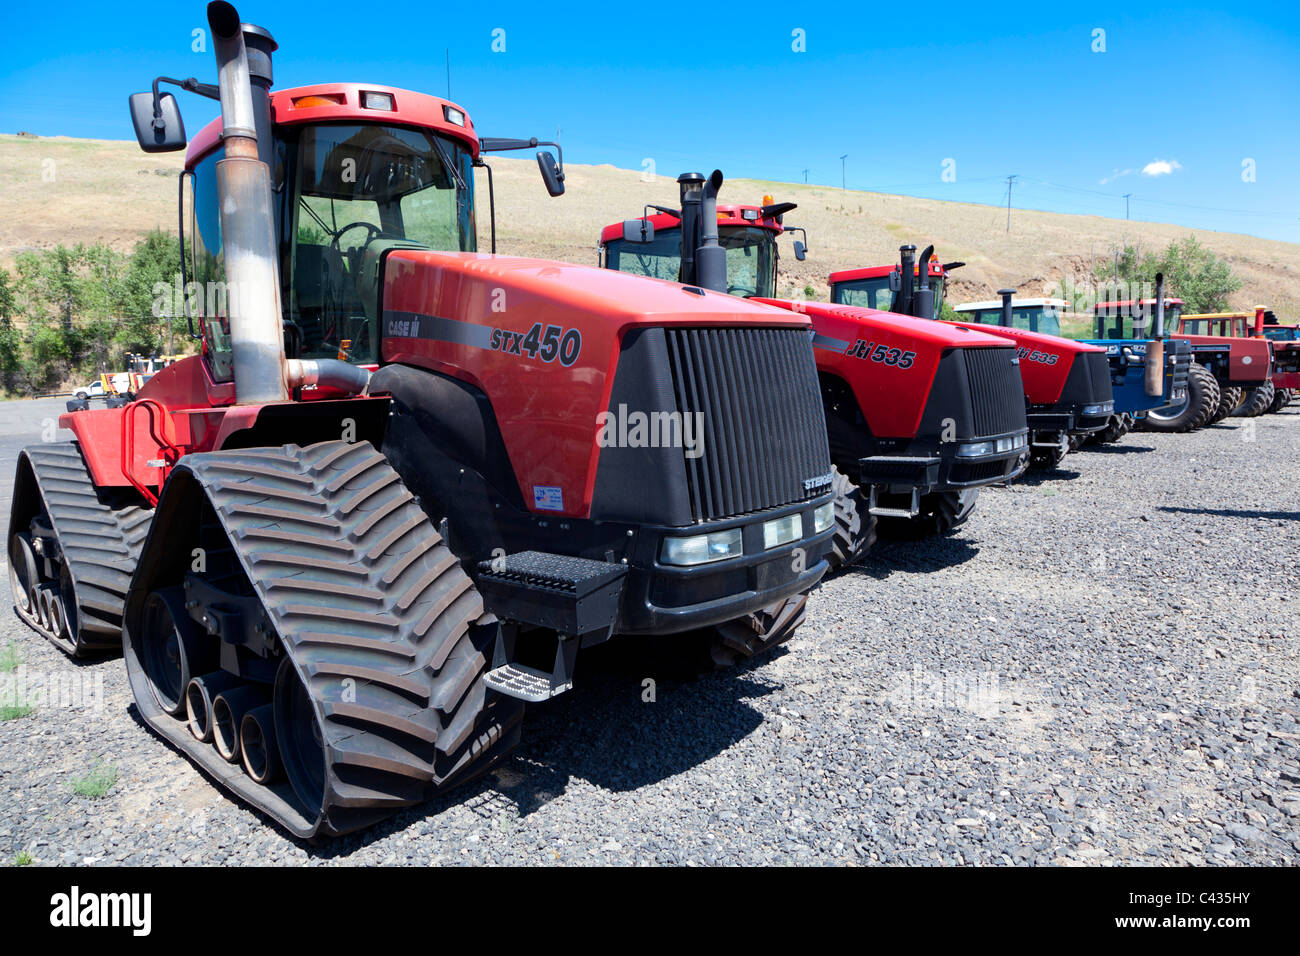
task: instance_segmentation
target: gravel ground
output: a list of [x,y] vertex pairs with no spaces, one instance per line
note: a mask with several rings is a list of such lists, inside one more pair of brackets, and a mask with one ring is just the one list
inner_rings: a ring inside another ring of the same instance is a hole
[[[970,524],[946,541],[885,543],[862,568],[828,579],[813,596],[806,625],[789,645],[760,662],[694,682],[661,676],[648,703],[641,682],[655,666],[632,653],[593,655],[580,666],[578,689],[528,713],[521,748],[488,777],[362,834],[317,847],[295,842],[258,815],[231,801],[136,719],[120,659],[74,665],[6,613],[0,626],[0,648],[13,641],[30,683],[73,680],[91,692],[81,707],[44,704],[23,718],[0,721],[0,861],[26,850],[38,864],[287,863],[592,863],[1295,864],[1300,857],[1300,671],[1291,597],[1300,544],[1300,407],[1250,422],[1235,420],[1193,435],[1130,434],[1118,447],[1070,455],[1058,473],[985,492]],[[15,448],[38,435],[40,408],[0,408],[0,449],[6,496]],[[104,760],[118,769],[117,782],[102,800],[73,794],[73,781]]]

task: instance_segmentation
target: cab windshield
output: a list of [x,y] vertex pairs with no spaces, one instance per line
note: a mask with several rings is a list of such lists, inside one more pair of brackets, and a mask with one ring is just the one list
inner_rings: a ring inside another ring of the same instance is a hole
[[[889,275],[838,282],[832,287],[832,303],[864,307],[892,312],[896,311],[898,295],[889,289]],[[929,286],[934,292],[934,313],[928,318],[939,319],[942,310],[944,277],[929,278]]]
[[[775,297],[776,275],[775,236],[768,230],[756,227],[720,227],[719,243],[726,250],[727,290],[729,294],[746,297]],[[681,282],[681,228],[676,226],[657,229],[651,242],[635,243],[616,238],[605,243],[605,264],[607,268],[632,274]]]
[[304,127],[298,135],[289,210],[292,273],[286,307],[292,350],[305,358],[335,357],[359,363],[378,361],[379,262],[383,252],[396,248],[425,248],[444,251],[473,251],[476,247],[473,204],[471,155],[463,143],[425,130],[385,125],[344,123]]
[[[1051,335],[1061,336],[1060,311],[1055,307],[1042,305],[1030,306],[1017,306],[1013,305],[1010,328]],[[1003,320],[1003,311],[1001,306],[976,309],[958,311],[958,317],[965,321],[981,324],[1007,327]]]

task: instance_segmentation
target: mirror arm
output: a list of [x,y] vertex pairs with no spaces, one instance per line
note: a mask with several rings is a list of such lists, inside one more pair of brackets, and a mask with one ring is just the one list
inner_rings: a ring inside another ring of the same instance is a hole
[[154,78],[152,85],[154,119],[153,124],[155,129],[162,129],[161,116],[161,96],[159,88],[159,83],[167,83],[213,100],[219,100],[219,91],[217,86],[213,84],[203,83],[192,77],[181,80],[164,76]]
[[558,143],[542,141],[534,137],[526,140],[509,138],[480,138],[480,152],[500,152],[541,147],[555,147],[557,165],[561,174],[563,170],[563,160],[562,149]]

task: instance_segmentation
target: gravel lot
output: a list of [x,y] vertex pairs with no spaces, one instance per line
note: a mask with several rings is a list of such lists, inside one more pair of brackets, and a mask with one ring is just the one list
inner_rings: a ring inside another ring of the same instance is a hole
[[[91,692],[88,706],[40,706],[27,717],[0,722],[0,861],[26,850],[38,864],[273,863],[592,863],[1295,864],[1300,858],[1300,664],[1292,598],[1300,539],[1300,406],[1280,414],[1173,437],[1131,433],[1119,446],[1071,455],[1054,475],[987,492],[963,532],[943,541],[883,544],[865,566],[826,581],[812,598],[807,624],[787,647],[761,662],[694,682],[659,675],[654,702],[643,701],[642,682],[656,666],[633,653],[592,655],[579,667],[578,689],[528,713],[520,750],[488,777],[371,831],[319,847],[294,842],[259,816],[228,799],[136,719],[120,659],[74,665],[6,612],[0,619],[0,645],[18,648],[29,685],[74,681]],[[14,457],[60,402],[0,404],[0,502],[6,511]],[[107,759],[118,769],[118,781],[102,800],[73,794],[72,781]]]

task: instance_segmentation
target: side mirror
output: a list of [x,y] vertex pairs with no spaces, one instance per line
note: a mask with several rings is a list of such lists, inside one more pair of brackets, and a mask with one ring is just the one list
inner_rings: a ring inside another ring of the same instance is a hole
[[623,221],[623,239],[628,242],[640,244],[651,242],[654,238],[655,232],[654,225],[647,219]]
[[901,291],[902,285],[902,275],[900,270],[894,270],[889,273],[888,280],[889,288],[891,292],[897,292]]
[[806,248],[803,242],[799,240],[794,240],[794,252],[796,260],[803,261],[806,259]]
[[176,151],[186,147],[186,136],[177,101],[171,93],[159,94],[157,100],[158,113],[155,117],[155,98],[152,92],[142,92],[130,95],[129,100],[131,116],[138,142],[142,150],[149,153]]
[[564,193],[564,175],[553,155],[546,151],[538,151],[536,157],[541,174],[548,193],[552,197],[558,197]]

